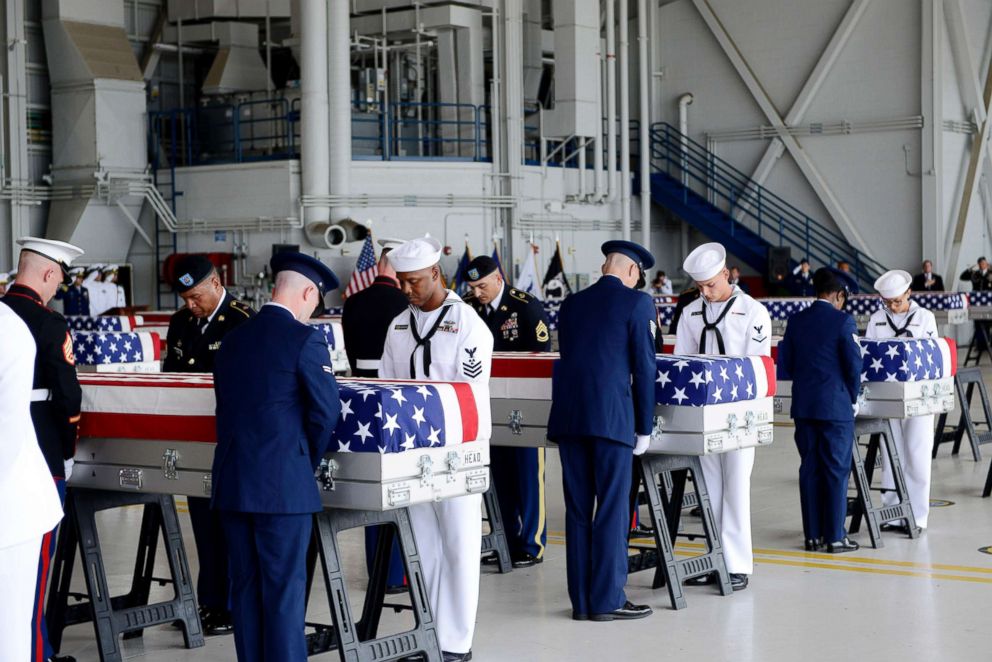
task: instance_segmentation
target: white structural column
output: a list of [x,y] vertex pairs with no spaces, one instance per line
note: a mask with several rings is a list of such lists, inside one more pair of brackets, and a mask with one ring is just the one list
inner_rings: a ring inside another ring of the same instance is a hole
[[617,179],[616,175],[617,155],[617,112],[616,103],[617,95],[616,66],[616,18],[615,14],[616,0],[605,0],[606,8],[605,14],[606,50],[605,64],[606,72],[606,110],[607,170],[608,202],[614,202],[617,197]]
[[815,166],[796,138],[790,134],[785,123],[752,69],[707,0],[692,0],[692,2],[749,91],[759,108],[776,131],[780,140],[793,158],[815,193],[847,240],[855,247],[870,257],[874,254],[856,226],[844,210],[839,200]]
[[924,118],[921,139],[921,258],[935,259],[935,269],[944,270],[940,262],[943,256],[942,226],[943,206],[942,182],[943,174],[943,49],[942,38],[944,33],[943,20],[943,0],[922,0],[921,15],[921,113]]
[[[872,0],[853,0],[825,48],[785,117],[784,122],[786,127],[794,126],[801,122],[811,106],[812,102],[848,41]],[[757,185],[763,185],[775,165],[784,153],[785,147],[780,138],[773,138],[770,142],[750,177]],[[739,221],[746,213],[743,205],[736,215]]]
[[[4,180],[9,179],[12,186],[23,186],[29,183],[30,172],[27,148],[27,72],[24,3],[19,0],[5,0],[3,15],[7,46],[4,50],[4,58],[6,62],[4,87],[2,91],[7,98],[6,111],[6,127],[0,127],[0,131],[7,130],[4,154],[0,154],[0,159],[4,160],[2,167],[7,169],[0,173]],[[28,221],[29,217],[25,203],[19,202],[15,197],[9,201],[10,237],[9,247],[12,267],[16,265],[16,260],[20,248],[15,242],[19,237],[29,234]]]
[[[304,138],[301,147],[301,183],[303,196],[326,196],[329,190],[328,171],[329,150],[327,53],[327,20],[326,3],[322,1],[300,2],[302,14],[300,26],[301,30],[301,134]],[[331,211],[326,207],[305,207],[306,223],[327,223]]]
[[619,0],[619,53],[618,64],[620,75],[620,142],[622,238],[629,241],[631,237],[631,212],[630,149],[630,94],[629,21],[628,0]]
[[[350,15],[348,0],[328,0],[326,21],[327,63],[327,88],[329,139],[329,162],[328,173],[330,195],[347,196],[350,191],[350,174],[352,151],[351,118],[350,43],[349,25]],[[334,207],[330,213],[330,221],[336,222],[349,218],[350,210],[344,207]],[[302,4],[323,4],[310,2]]]
[[[505,160],[505,194],[518,198],[521,188],[523,145],[523,0],[504,0],[504,48],[503,89],[504,103],[503,115],[505,123],[505,148],[503,152]],[[516,211],[516,206],[504,210],[504,238],[502,256],[503,263],[508,266],[513,264],[512,242]]]
[[650,78],[652,70],[652,64],[649,54],[649,17],[647,8],[648,0],[638,0],[639,84],[640,160],[640,211],[642,227],[641,244],[650,251],[651,243],[651,184],[650,151],[651,101]]

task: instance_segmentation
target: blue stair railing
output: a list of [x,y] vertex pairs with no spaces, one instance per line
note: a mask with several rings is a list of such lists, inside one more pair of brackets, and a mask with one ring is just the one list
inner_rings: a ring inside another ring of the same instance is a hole
[[[843,237],[825,228],[818,222],[680,132],[668,123],[660,122],[651,126],[651,159],[654,183],[677,190],[682,196],[687,209],[691,200],[699,207],[720,212],[723,230],[731,236],[739,234],[741,239],[757,237],[765,246],[790,246],[795,253],[803,254],[815,265],[832,265],[844,260],[851,266],[852,274],[864,289],[886,270],[880,262],[854,247]],[[684,218],[691,223],[694,219]]]

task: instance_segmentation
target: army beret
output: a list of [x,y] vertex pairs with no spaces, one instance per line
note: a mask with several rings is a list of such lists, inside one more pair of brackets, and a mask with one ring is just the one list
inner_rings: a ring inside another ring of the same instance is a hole
[[178,293],[183,293],[193,288],[206,279],[215,269],[214,265],[205,255],[197,254],[192,254],[183,257],[176,265],[174,287]]
[[466,273],[469,281],[477,281],[497,271],[499,267],[496,261],[490,256],[484,255],[474,258],[469,264]]

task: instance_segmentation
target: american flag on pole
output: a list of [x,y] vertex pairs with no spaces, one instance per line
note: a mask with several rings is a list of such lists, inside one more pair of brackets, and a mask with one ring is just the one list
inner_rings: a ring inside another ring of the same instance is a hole
[[344,293],[344,297],[346,298],[366,288],[371,284],[378,274],[377,264],[371,233],[365,239],[354,270],[349,283]]

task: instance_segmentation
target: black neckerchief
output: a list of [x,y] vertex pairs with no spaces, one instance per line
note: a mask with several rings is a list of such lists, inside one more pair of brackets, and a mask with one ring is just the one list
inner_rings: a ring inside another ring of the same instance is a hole
[[718,353],[722,355],[725,354],[725,347],[722,334],[718,326],[724,319],[730,310],[736,300],[736,295],[729,299],[716,320],[710,324],[706,317],[706,302],[704,301],[701,308],[702,312],[702,319],[704,326],[700,335],[699,348],[700,353],[705,353],[705,344],[707,333],[711,331],[714,333],[717,341]]
[[410,329],[416,344],[410,356],[410,379],[417,379],[415,372],[415,355],[417,348],[423,347],[423,357],[424,377],[430,377],[431,353],[431,340],[438,330],[447,312],[451,308],[450,304],[443,307],[440,314],[426,335],[422,339],[417,330],[416,318],[413,312],[410,313]]
[[904,336],[912,337],[908,329],[917,311],[912,311],[906,321],[905,325],[900,328],[894,322],[890,316],[886,313],[886,317],[888,324],[893,331],[896,338]]

